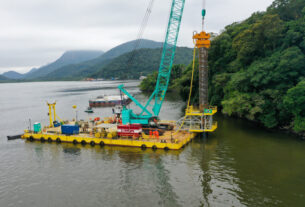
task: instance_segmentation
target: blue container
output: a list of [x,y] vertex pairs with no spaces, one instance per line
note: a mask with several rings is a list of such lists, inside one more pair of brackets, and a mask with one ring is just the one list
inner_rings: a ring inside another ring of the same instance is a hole
[[71,135],[75,134],[79,134],[79,126],[77,125],[62,125],[61,128],[62,134]]

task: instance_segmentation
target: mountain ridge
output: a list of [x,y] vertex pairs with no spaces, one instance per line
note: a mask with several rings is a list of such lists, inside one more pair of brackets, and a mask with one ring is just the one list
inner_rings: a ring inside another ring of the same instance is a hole
[[[73,65],[68,66],[61,68],[65,70],[58,70],[54,71],[43,78],[45,80],[78,80],[90,77],[97,78],[104,78],[108,79],[115,78],[124,79],[124,78],[128,79],[139,78],[140,75],[146,75],[157,69],[159,67],[162,48],[142,48],[135,51],[134,61],[130,66],[132,70],[126,68],[126,64],[129,58],[133,51],[123,54],[115,58],[108,61],[104,61],[103,64],[94,65],[87,70],[80,70],[75,72],[74,74],[73,70],[77,66]],[[187,64],[191,61],[192,57],[192,49],[185,47],[177,47],[174,62],[174,64]]]
[[[136,48],[138,49],[135,52],[136,56],[142,55],[138,52],[142,50],[145,54],[143,57],[149,64],[142,63],[142,67],[144,71],[144,76],[148,71],[159,68],[158,67],[160,60],[163,44],[164,43],[146,39],[142,39],[138,40],[133,40],[118,45],[105,52],[88,50],[80,50],[66,51],[57,59],[51,63],[40,67],[31,69],[28,73],[22,74],[12,71],[7,74],[13,73],[9,78],[13,78],[19,82],[27,81],[70,80],[79,80],[88,77],[93,77],[95,76],[100,77],[102,73],[101,71],[105,69],[106,77],[107,78],[117,75],[115,74],[111,74],[111,67],[115,66],[116,70],[123,72],[123,65],[127,65],[128,57],[132,56],[131,52]],[[139,66],[140,65],[134,64],[138,73],[140,71]],[[153,56],[154,63],[149,57],[149,55]],[[140,62],[143,60],[137,58],[136,62]],[[135,77],[129,72],[128,72],[130,77]],[[186,64],[186,61],[178,62],[177,62]],[[114,58],[117,63],[113,62]],[[185,48],[186,52],[189,49]],[[180,59],[185,58],[181,56]],[[151,50],[145,50],[147,49],[153,49]],[[183,50],[182,48],[177,50]],[[121,74],[120,77],[124,77]]]
[[55,70],[61,67],[66,65],[78,63],[92,59],[96,58],[104,53],[103,51],[89,50],[73,50],[71,51],[67,51],[62,54],[58,59],[51,63],[40,67],[36,70],[33,71],[33,69],[28,73],[24,75],[25,80],[26,79],[36,79],[42,77]]
[[[44,80],[48,80],[52,79],[53,81],[52,74],[59,78],[60,74],[64,74],[71,73],[71,74],[69,78],[71,80],[72,76],[79,77],[84,77],[92,74],[96,72],[96,70],[97,70],[110,63],[112,59],[113,59],[123,54],[133,51],[135,45],[137,40],[132,40],[116,46],[113,48],[107,51],[102,55],[101,56],[91,60],[82,62],[77,64],[73,64],[67,65],[57,69],[57,70],[53,71],[42,78]],[[141,43],[138,48],[139,49],[148,48],[152,49],[156,48],[160,48],[164,45],[163,44],[162,42],[152,41],[154,40],[141,39]]]
[[11,80],[6,77],[2,75],[0,75],[0,81],[6,81]]
[[8,71],[1,74],[1,75],[9,79],[19,79],[23,78],[23,74],[21,74],[15,71]]

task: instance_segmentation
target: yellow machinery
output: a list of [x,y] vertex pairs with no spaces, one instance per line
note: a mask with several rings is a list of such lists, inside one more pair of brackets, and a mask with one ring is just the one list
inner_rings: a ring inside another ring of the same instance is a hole
[[211,38],[210,34],[209,34],[204,31],[203,31],[199,33],[194,33],[193,38],[195,40],[195,44],[196,48],[208,48],[206,49],[210,48],[210,36]]
[[[190,89],[188,101],[186,110],[185,111],[185,116],[178,120],[177,123],[178,127],[176,133],[180,131],[186,131],[198,133],[212,132],[216,130],[218,125],[217,126],[217,122],[213,121],[213,115],[217,113],[217,107],[212,107],[208,105],[207,98],[208,98],[207,94],[201,94],[200,93],[201,100],[205,101],[204,102],[200,102],[199,108],[190,105],[194,75],[195,68],[196,46],[194,49],[193,60],[192,73]],[[208,42],[203,42],[206,46],[208,45],[209,47],[209,44],[205,44]],[[206,84],[207,86],[207,82],[203,84],[202,85]],[[199,87],[200,89],[200,84]],[[206,92],[207,93],[207,89]]]
[[[213,116],[217,111],[217,107],[213,107],[209,106],[208,99],[208,50],[210,47],[210,34],[206,33],[203,29],[204,25],[204,19],[206,11],[203,8],[202,13],[202,30],[200,33],[194,32],[193,37],[194,45],[193,61],[191,82],[188,102],[187,107],[185,112],[185,116],[177,121],[177,125],[181,125],[180,126],[177,131],[183,130],[199,133],[212,132],[217,129],[217,122],[213,122]],[[196,48],[199,52],[199,107],[198,109],[193,106],[190,106],[190,102],[191,98],[193,82],[195,66]]]
[[[48,116],[49,114],[49,120],[50,124],[49,127],[51,127],[49,128],[54,127],[54,120],[55,122],[57,117],[62,123],[62,120],[58,117],[56,113],[56,107],[55,109],[56,104],[56,100],[54,103],[48,103],[47,101],[48,108],[49,106],[49,111]],[[52,108],[53,110],[53,120],[52,117]]]

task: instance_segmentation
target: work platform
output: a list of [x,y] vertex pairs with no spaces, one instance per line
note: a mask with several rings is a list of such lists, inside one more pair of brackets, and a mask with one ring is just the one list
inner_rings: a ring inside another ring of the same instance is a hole
[[204,109],[201,113],[199,109],[196,109],[191,106],[190,107],[186,109],[185,116],[180,119],[177,121],[177,125],[180,125],[179,131],[187,131],[191,133],[196,133],[213,132],[217,129],[218,125],[216,121],[213,121],[213,115],[217,113],[217,107],[210,107],[206,109]]
[[30,141],[53,142],[59,143],[63,142],[86,145],[87,144],[93,146],[98,145],[102,146],[106,145],[119,146],[134,147],[138,147],[143,149],[150,148],[154,149],[175,150],[179,150],[192,140],[197,134],[193,132],[189,132],[183,131],[175,132],[175,130],[168,131],[164,132],[163,136],[160,136],[157,138],[154,136],[147,135],[143,132],[141,137],[137,138],[111,137],[113,138],[104,137],[100,138],[95,134],[85,133],[81,133],[76,135],[68,135],[60,134],[56,128],[48,130],[54,132],[52,133],[45,132],[35,133],[32,131],[26,130],[22,137],[22,138]]
[[[57,121],[56,118],[60,118],[56,115],[55,108],[56,101],[52,104],[48,103],[49,109],[49,116],[50,122],[48,126],[41,127],[41,123],[34,123],[33,130],[29,126],[29,130],[25,130],[22,139],[26,139],[30,141],[53,142],[60,143],[65,142],[69,143],[94,146],[98,145],[102,146],[107,145],[113,146],[138,147],[143,149],[150,148],[154,150],[158,149],[171,150],[178,150],[182,148],[200,133],[205,132],[213,132],[217,127],[217,122],[213,122],[213,116],[217,111],[217,107],[210,107],[201,111],[196,109],[191,106],[187,108],[184,118],[177,122],[160,120],[154,125],[149,125],[132,124],[124,125],[116,116],[112,117],[104,117],[102,121],[99,116],[87,121],[74,119],[71,121],[64,121],[60,119],[61,123]],[[52,115],[52,108],[54,112]]]

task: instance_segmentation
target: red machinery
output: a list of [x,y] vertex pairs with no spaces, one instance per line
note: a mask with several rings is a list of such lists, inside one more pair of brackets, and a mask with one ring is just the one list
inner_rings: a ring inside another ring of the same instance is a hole
[[137,138],[141,136],[142,131],[142,127],[141,124],[128,124],[126,125],[118,125],[117,128],[118,136],[121,137],[133,137]]

